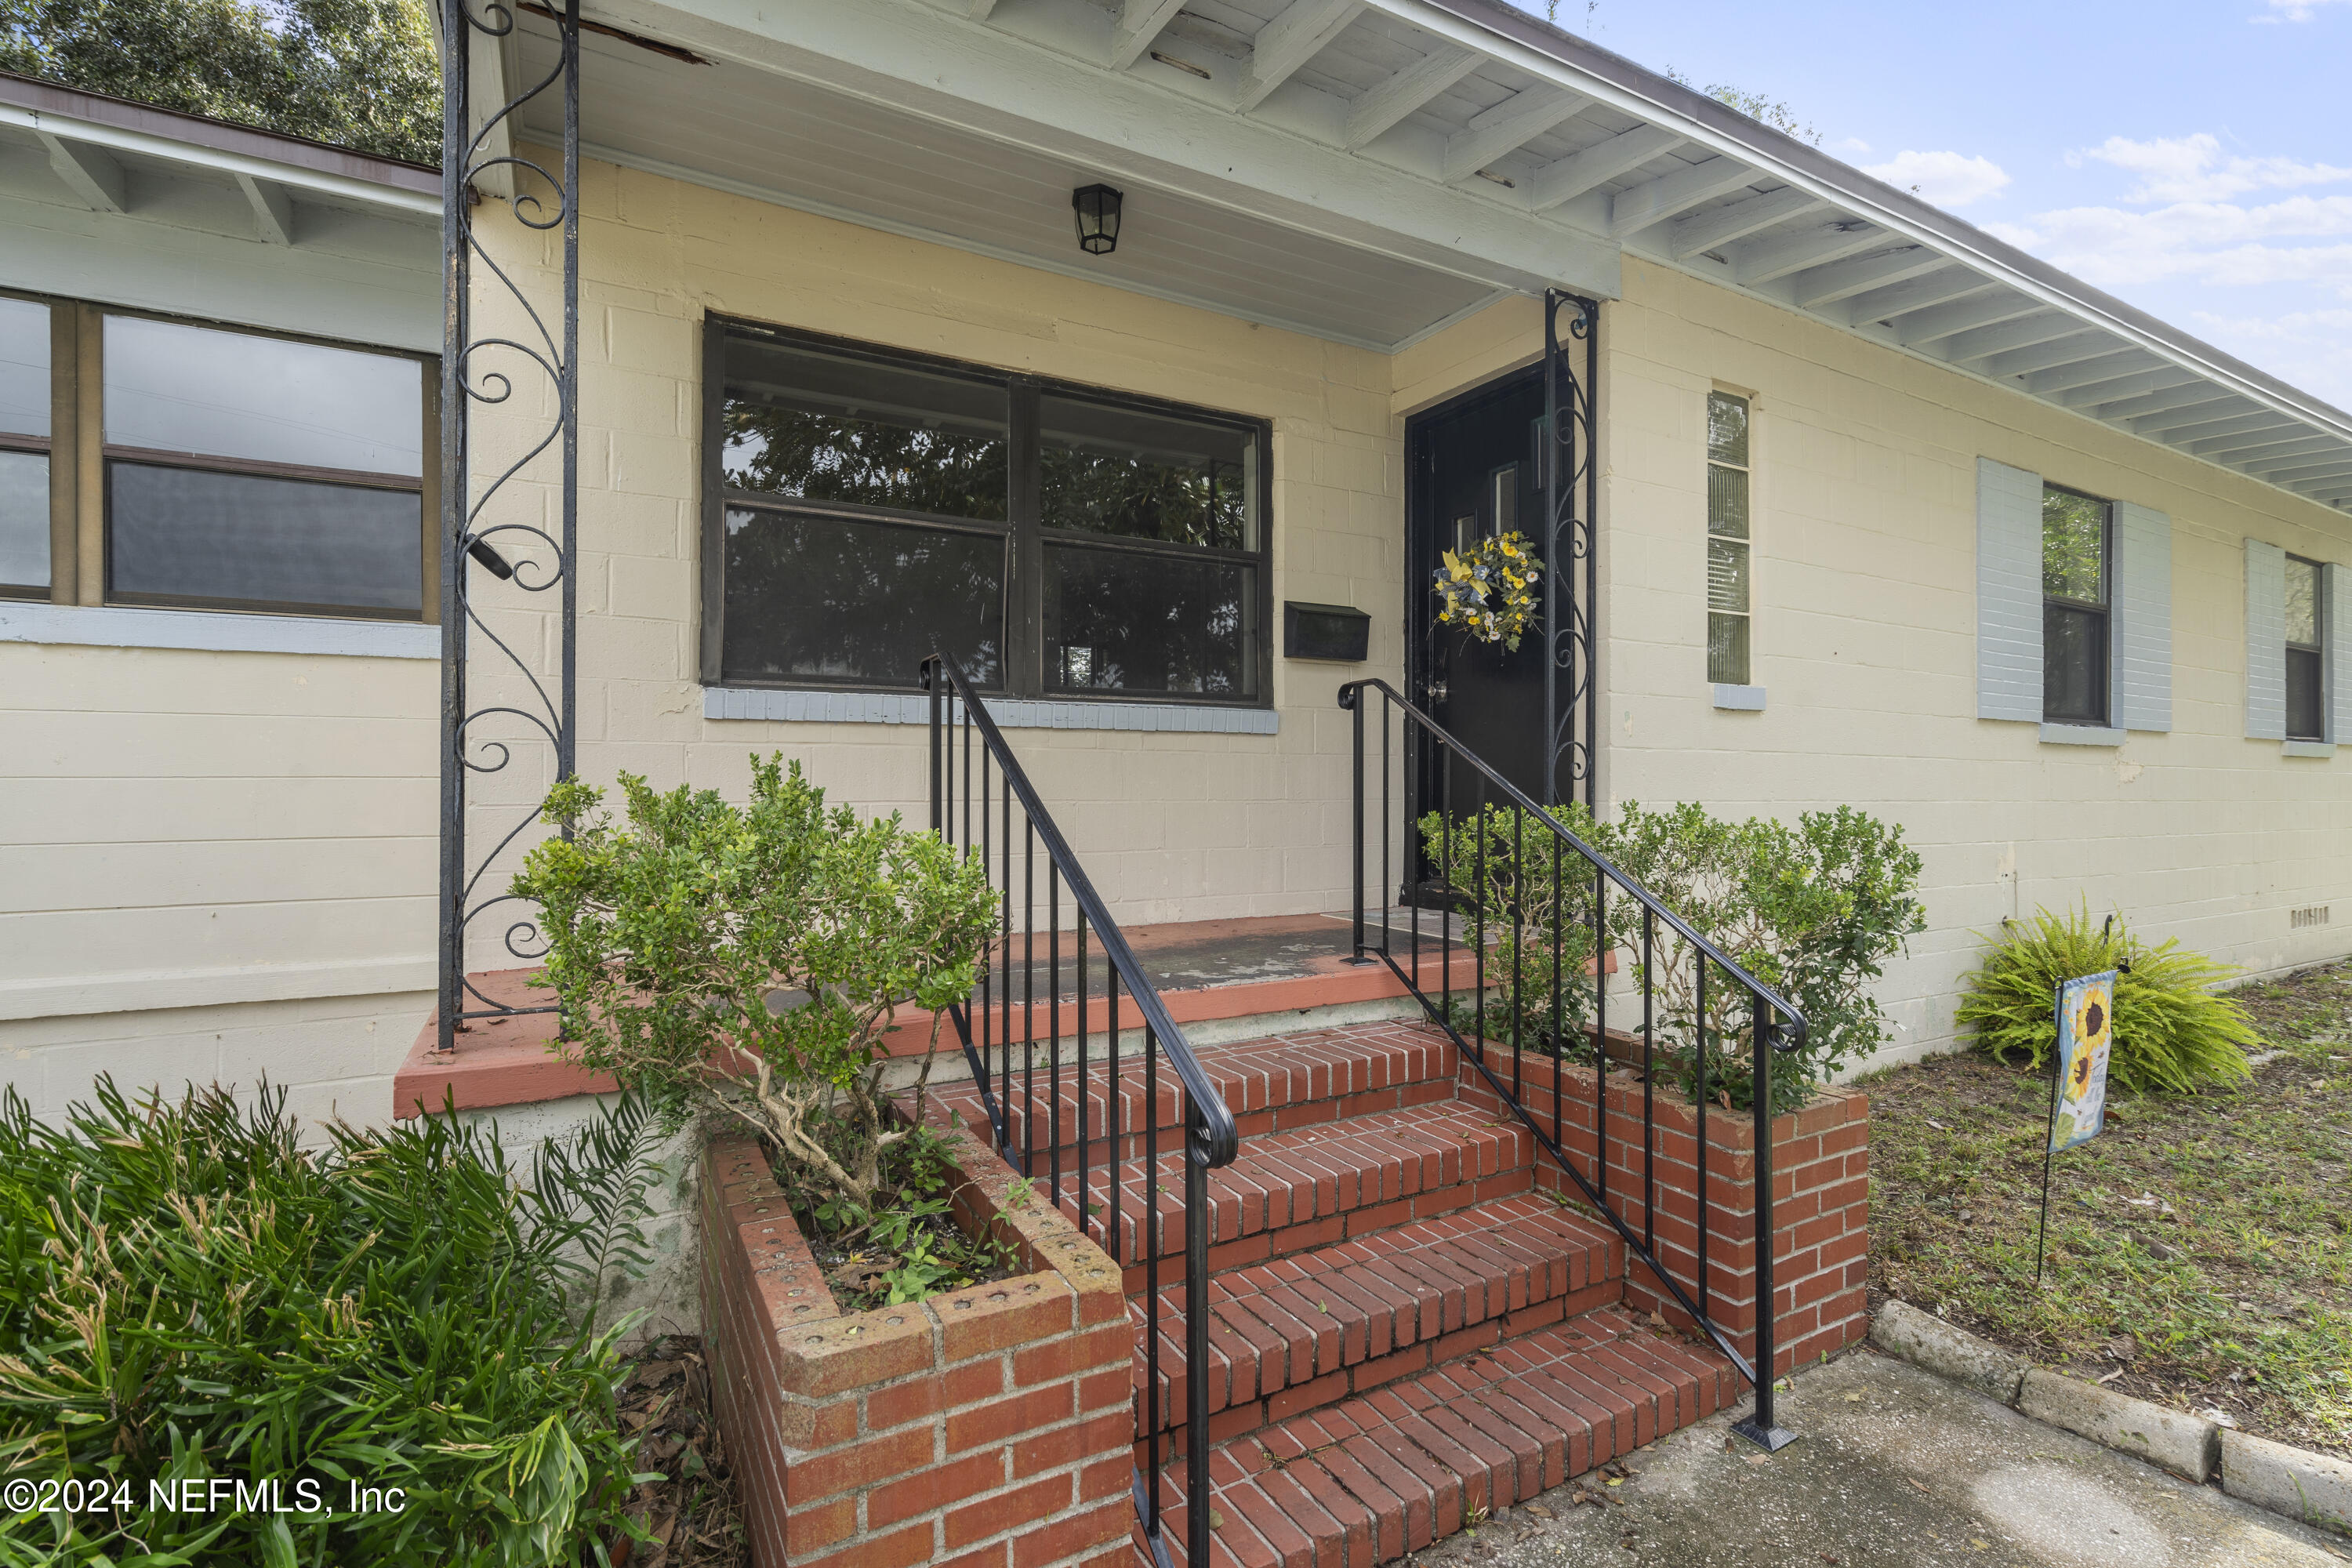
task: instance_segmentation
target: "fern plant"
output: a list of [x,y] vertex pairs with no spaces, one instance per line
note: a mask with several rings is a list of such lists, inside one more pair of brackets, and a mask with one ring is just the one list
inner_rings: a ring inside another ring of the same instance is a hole
[[2065,979],[2113,969],[2119,973],[2109,1068],[2110,1080],[2129,1093],[2192,1092],[2204,1086],[2240,1083],[2252,1075],[2245,1055],[2260,1039],[2242,1005],[2212,989],[2238,972],[2169,939],[2151,946],[2117,921],[2093,924],[2086,904],[2061,915],[2042,909],[2028,921],[2011,923],[1967,980],[1955,1021],[1986,1051],[2003,1064],[2021,1055],[2029,1068],[2044,1070],[2056,1044],[2055,993]]

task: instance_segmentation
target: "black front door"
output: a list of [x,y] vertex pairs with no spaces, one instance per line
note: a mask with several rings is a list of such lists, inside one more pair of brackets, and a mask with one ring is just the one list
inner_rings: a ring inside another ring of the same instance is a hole
[[[1462,628],[1436,625],[1438,601],[1431,586],[1444,551],[1462,549],[1489,536],[1517,531],[1544,557],[1539,445],[1545,405],[1540,369],[1531,369],[1468,394],[1408,422],[1408,460],[1412,481],[1408,518],[1407,624],[1412,635],[1411,697],[1448,732],[1538,804],[1545,801],[1549,725],[1544,713],[1545,637],[1538,625],[1512,650],[1475,640]],[[1434,758],[1418,759],[1419,810],[1449,809],[1457,818],[1476,811],[1482,779],[1457,760],[1442,768]]]

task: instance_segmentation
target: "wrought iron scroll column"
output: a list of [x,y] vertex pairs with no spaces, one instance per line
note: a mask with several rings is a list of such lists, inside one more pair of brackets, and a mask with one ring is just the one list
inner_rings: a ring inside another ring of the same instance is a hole
[[1550,806],[1573,796],[1597,811],[1597,416],[1599,302],[1553,289],[1546,293],[1544,317],[1544,458],[1546,650],[1544,710],[1548,725],[1544,804]]
[[[513,1006],[488,996],[467,979],[467,934],[474,919],[513,898],[488,877],[504,851],[539,820],[536,802],[479,855],[468,853],[467,776],[500,773],[514,760],[509,742],[470,735],[477,722],[499,715],[545,738],[559,780],[576,768],[576,725],[580,25],[579,0],[567,0],[557,18],[559,61],[475,123],[471,68],[478,42],[498,47],[516,31],[517,11],[502,0],[440,0],[443,49],[444,323],[441,393],[441,678],[437,1049],[450,1051],[468,1018],[553,1009]],[[474,228],[478,180],[499,169],[510,177],[509,210],[527,229],[562,234],[562,322],[552,333],[510,270],[482,247]],[[470,477],[470,415],[475,405],[503,405],[516,395],[513,374],[526,365],[547,379],[556,407],[548,429],[475,494]],[[485,624],[473,601],[478,571],[533,595],[556,590],[559,600],[558,691],[552,696],[527,657]],[[508,489],[520,470],[553,447],[560,457],[560,523],[555,536],[535,522],[498,520],[518,503]],[[516,141],[524,109],[551,91],[562,100],[562,177],[533,159],[491,150],[496,133]],[[510,664],[528,692],[514,701],[476,706],[469,691],[468,647],[477,632]],[[478,263],[529,325],[518,336],[477,335],[472,286]],[[529,964],[545,952],[539,927],[529,914],[510,910],[502,943],[518,964]]]

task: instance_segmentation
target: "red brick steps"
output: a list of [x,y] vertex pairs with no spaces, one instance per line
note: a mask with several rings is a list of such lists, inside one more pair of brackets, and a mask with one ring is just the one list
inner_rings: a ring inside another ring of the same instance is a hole
[[[1427,1546],[1485,1513],[1512,1506],[1722,1407],[1735,1396],[1731,1368],[1676,1338],[1654,1333],[1614,1308],[1592,1312],[1328,1406],[1305,1413],[1216,1448],[1212,1457],[1213,1507],[1219,1568],[1369,1568]],[[1186,1479],[1180,1462],[1162,1486],[1171,1517],[1165,1541],[1175,1563],[1186,1561],[1181,1520]]]
[[[1244,1138],[1234,1164],[1208,1173],[1208,1412],[1217,1562],[1226,1568],[1368,1568],[1427,1546],[1486,1510],[1515,1504],[1724,1406],[1737,1381],[1729,1363],[1625,1310],[1626,1249],[1615,1232],[1538,1191],[1533,1141],[1463,1074],[1445,1037],[1424,1026],[1379,1024],[1201,1050],[1202,1065],[1234,1110]],[[1116,1234],[1136,1340],[1134,1431],[1171,1458],[1184,1442],[1187,1402],[1183,1179],[1176,1095],[1167,1083],[1151,1109],[1159,1158],[1148,1177],[1139,1159],[1147,1097],[1130,1079],[1119,1085],[1120,1147],[1129,1152]],[[1040,1111],[1029,1170],[1050,1191],[1054,1134],[1060,1133],[1063,1206],[1076,1217],[1076,1074],[1068,1068],[1058,1116]],[[1097,1068],[1084,1084],[1092,1148],[1087,1201],[1099,1226],[1111,1197],[1103,1185],[1108,1079]],[[1181,1461],[1161,1480],[1171,1513],[1164,1544],[1183,1562]],[[1145,1307],[1147,1237],[1158,1250],[1157,1389],[1150,1388],[1152,1331]]]
[[[1548,1196],[1523,1194],[1220,1275],[1212,1279],[1208,1410],[1223,1414],[1211,1431],[1219,1439],[1349,1395],[1615,1300],[1622,1292],[1622,1244],[1601,1226],[1559,1209]],[[1185,1420],[1187,1383],[1181,1286],[1161,1291],[1160,1424],[1172,1428]],[[1133,1300],[1139,1381],[1145,1376],[1143,1348],[1149,1330],[1143,1300]],[[1138,1399],[1138,1433],[1146,1430],[1147,1407]]]

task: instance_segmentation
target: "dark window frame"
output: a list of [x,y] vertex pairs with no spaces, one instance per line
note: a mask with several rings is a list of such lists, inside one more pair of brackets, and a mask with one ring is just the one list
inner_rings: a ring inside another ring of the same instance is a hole
[[[919,689],[912,664],[930,649],[910,650],[910,668],[904,681],[798,676],[767,679],[724,677],[727,512],[737,510],[861,519],[1004,538],[1007,549],[1003,679],[990,688],[1013,699],[1268,710],[1273,707],[1272,428],[1267,419],[709,311],[703,323],[699,677],[704,686],[774,689],[906,693]],[[839,500],[809,501],[728,488],[723,467],[727,339],[739,331],[782,345],[1001,386],[1006,392],[1009,447],[1007,517],[1003,523]],[[1255,572],[1254,628],[1246,634],[1253,694],[1230,697],[1213,693],[1056,689],[1046,684],[1045,666],[1045,549],[1048,545],[1244,565]],[[1255,451],[1250,492],[1256,541],[1249,550],[1200,546],[1042,525],[1039,400],[1046,395],[1247,432]]]
[[[100,606],[193,609],[316,618],[434,625],[439,622],[440,355],[425,352],[11,288],[0,295],[44,306],[50,311],[52,329],[52,433],[47,438],[0,432],[0,448],[47,454],[53,519],[49,585],[0,585],[0,599]],[[420,366],[420,475],[394,475],[131,447],[105,442],[104,320],[111,315],[410,361]],[[183,594],[117,591],[113,584],[113,468],[118,461],[149,467],[271,478],[415,494],[419,504],[418,552],[420,606],[417,613],[349,605],[318,605],[277,600],[235,600]]]
[[[2329,701],[2327,662],[2324,652],[2329,637],[2326,599],[2327,571],[2325,563],[2288,553],[2285,560],[2289,572],[2298,565],[2311,569],[2314,584],[2313,613],[2315,639],[2310,644],[2297,643],[2289,636],[2284,641],[2285,667],[2289,674],[2283,695],[2283,728],[2285,740],[2322,742],[2326,738]],[[2299,661],[2307,665],[2314,706],[2311,727],[2306,731],[2296,728],[2293,695],[2296,688],[2291,674]]]
[[[2042,723],[2077,727],[2111,728],[2115,710],[2115,660],[2114,633],[2116,510],[2115,501],[2044,479],[2043,491],[2053,490],[2099,505],[2102,510],[2100,557],[2100,599],[2095,603],[2042,592],[2044,682]],[[2099,667],[2090,687],[2096,696],[2097,708],[2092,714],[2062,714],[2052,711],[2049,703],[2049,629],[2053,610],[2069,616],[2095,616],[2099,633],[2093,645],[2099,650]]]

